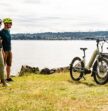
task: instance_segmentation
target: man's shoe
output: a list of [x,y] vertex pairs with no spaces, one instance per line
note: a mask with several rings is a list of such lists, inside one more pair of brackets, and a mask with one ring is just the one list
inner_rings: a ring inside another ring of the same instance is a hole
[[9,78],[5,80],[8,82],[12,82],[13,81],[12,78]]
[[85,74],[90,74],[91,72],[91,70],[85,68]]
[[1,82],[3,85],[1,86],[5,87],[9,86],[8,82],[7,84],[5,80],[1,80]]
[[2,86],[5,87],[10,86],[10,84],[9,84],[5,82],[5,84],[4,82]]

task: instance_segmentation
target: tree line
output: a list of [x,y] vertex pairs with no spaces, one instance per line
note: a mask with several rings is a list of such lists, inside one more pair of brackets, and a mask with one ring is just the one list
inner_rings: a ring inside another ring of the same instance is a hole
[[52,32],[38,33],[31,33],[33,34],[29,33],[22,33],[12,34],[12,40],[84,40],[88,39],[92,40],[96,38],[101,38],[108,39],[108,31],[97,31],[93,32]]

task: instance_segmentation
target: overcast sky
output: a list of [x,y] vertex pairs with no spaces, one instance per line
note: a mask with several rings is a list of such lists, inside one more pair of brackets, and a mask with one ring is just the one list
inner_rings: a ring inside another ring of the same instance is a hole
[[2,19],[5,17],[9,17],[13,19],[13,24],[12,33],[22,33],[47,32],[52,31],[50,32],[77,31],[91,31],[104,30],[108,30],[108,0],[0,0],[0,18]]

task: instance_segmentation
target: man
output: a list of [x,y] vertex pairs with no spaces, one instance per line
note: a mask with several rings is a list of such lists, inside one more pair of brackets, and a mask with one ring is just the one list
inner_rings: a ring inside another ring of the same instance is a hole
[[11,45],[11,39],[10,30],[9,29],[11,28],[12,24],[12,19],[8,18],[4,18],[6,19],[3,19],[4,27],[1,31],[2,42],[3,48],[4,64],[5,62],[6,67],[7,79],[5,80],[9,81],[13,81],[10,77],[11,66],[12,62],[12,58]]
[[[2,40],[0,35],[0,74],[1,84],[2,82],[3,86],[7,86],[7,84],[5,80],[4,73],[4,62],[2,50]],[[0,18],[0,28],[2,24],[2,20]],[[1,32],[0,34],[1,36]]]

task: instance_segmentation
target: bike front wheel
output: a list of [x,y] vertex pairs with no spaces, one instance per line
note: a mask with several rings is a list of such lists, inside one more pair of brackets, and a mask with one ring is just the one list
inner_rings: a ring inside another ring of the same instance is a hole
[[100,58],[102,59],[98,60],[94,63],[92,74],[93,72],[93,76],[96,83],[102,85],[106,84],[108,81],[108,61],[106,59]]
[[79,57],[75,57],[72,61],[70,65],[70,75],[72,79],[72,80],[77,81],[79,81],[83,76],[84,63],[83,63]]

